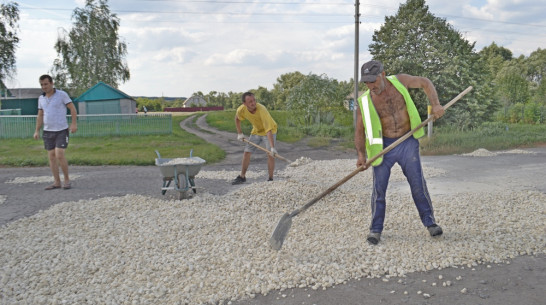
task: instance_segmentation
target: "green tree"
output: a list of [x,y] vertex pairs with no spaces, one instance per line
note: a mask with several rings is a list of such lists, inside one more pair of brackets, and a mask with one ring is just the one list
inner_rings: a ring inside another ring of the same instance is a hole
[[531,83],[532,99],[535,103],[546,104],[546,49],[542,49],[538,48],[538,49],[530,54],[526,61],[528,68],[528,79]]
[[286,105],[286,101],[291,89],[300,83],[306,76],[301,73],[299,71],[283,74],[277,78],[277,82],[275,83],[272,91],[274,98],[274,105],[270,108],[276,110],[281,110],[285,109]]
[[[498,105],[492,97],[492,89],[485,64],[480,59],[479,55],[473,51],[474,45],[465,40],[462,35],[443,19],[434,16],[429,10],[424,0],[409,0],[400,6],[396,16],[387,16],[384,23],[380,29],[374,32],[373,41],[368,47],[374,59],[382,61],[388,74],[404,73],[427,77],[435,84],[441,102],[447,102],[469,86],[473,86],[474,90],[468,94],[451,109],[439,123],[444,124],[458,124],[460,128],[475,126],[488,119],[492,116]],[[423,90],[411,90],[410,92],[420,113],[424,116],[427,112],[428,101]]]
[[530,83],[527,79],[528,74],[529,75],[527,66],[525,65],[526,59],[522,54],[520,57],[504,63],[495,80],[497,91],[497,96],[506,101],[511,105],[516,104],[520,104],[524,105],[530,100]]
[[260,86],[255,90],[251,90],[255,95],[257,102],[258,102],[265,106],[266,108],[271,109],[274,107],[274,96],[272,92],[268,91],[268,89],[264,87]]
[[116,14],[111,13],[106,0],[86,0],[85,8],[76,8],[72,17],[74,21],[73,28],[68,32],[64,30],[64,34],[58,38],[55,47],[59,58],[55,59],[52,70],[57,86],[64,88],[73,96],[78,96],[100,81],[118,89],[119,82],[127,82],[130,78],[130,73],[125,58],[127,54],[127,46],[118,36],[120,21]]
[[[17,35],[18,30],[19,12],[18,4],[15,2],[5,3],[0,4],[0,85],[7,77],[12,77],[16,69],[16,58],[15,54],[19,39]],[[6,88],[0,88],[1,91]]]
[[494,42],[488,46],[483,48],[479,53],[482,59],[488,67],[492,78],[495,78],[502,67],[504,62],[512,60],[513,56],[512,52],[508,49],[499,46]]
[[308,126],[314,124],[333,123],[334,113],[345,109],[343,104],[350,91],[340,86],[337,80],[329,78],[324,74],[322,75],[309,74],[301,82],[291,89],[287,99],[287,109],[299,115],[294,116],[304,120],[299,123]]

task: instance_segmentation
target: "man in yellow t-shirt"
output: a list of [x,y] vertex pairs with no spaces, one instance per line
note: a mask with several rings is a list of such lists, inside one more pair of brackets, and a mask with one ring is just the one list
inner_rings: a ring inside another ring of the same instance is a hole
[[[265,141],[266,148],[271,152],[268,156],[268,171],[269,177],[268,181],[272,181],[274,172],[275,162],[274,155],[278,153],[275,147],[276,141],[277,125],[264,105],[257,103],[253,93],[249,92],[245,92],[242,96],[242,105],[238,107],[235,117],[235,122],[238,134],[237,139],[243,142],[245,138],[241,128],[241,121],[248,119],[253,126],[250,137],[246,140],[258,145]],[[256,151],[256,147],[246,142],[243,157],[241,174],[237,178],[232,181],[232,184],[240,184],[246,182],[246,172],[250,163],[251,154]]]

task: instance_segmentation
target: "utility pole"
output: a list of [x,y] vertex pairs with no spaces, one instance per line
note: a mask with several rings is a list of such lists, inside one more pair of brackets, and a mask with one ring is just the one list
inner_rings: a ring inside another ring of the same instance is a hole
[[359,0],[355,0],[355,39],[354,62],[354,87],[353,110],[353,125],[356,126],[356,108],[358,100],[359,70],[359,22],[360,24],[359,18],[360,14],[359,13]]

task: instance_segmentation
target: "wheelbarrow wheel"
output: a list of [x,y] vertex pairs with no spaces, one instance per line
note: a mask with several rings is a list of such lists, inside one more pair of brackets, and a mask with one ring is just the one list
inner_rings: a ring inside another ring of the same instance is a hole
[[190,198],[190,196],[188,196],[188,192],[186,191],[180,191],[179,194],[179,200],[186,199]]
[[[178,189],[179,193],[178,198],[179,200],[186,199],[190,198],[190,197],[187,191],[188,191],[188,185],[186,185],[185,177],[182,175],[180,175],[178,181]],[[184,179],[179,179],[182,177]]]

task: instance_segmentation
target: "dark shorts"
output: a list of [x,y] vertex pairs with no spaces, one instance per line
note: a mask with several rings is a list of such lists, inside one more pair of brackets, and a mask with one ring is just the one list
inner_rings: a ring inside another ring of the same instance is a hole
[[66,149],[68,145],[69,139],[69,133],[68,129],[64,129],[66,130],[56,131],[46,131],[44,130],[42,135],[44,143],[44,146],[47,151],[52,150],[56,148],[61,148]]

